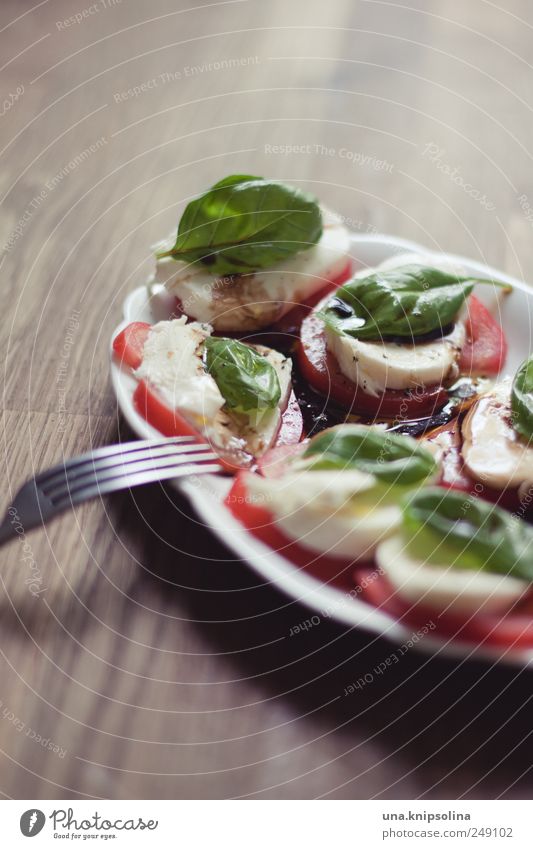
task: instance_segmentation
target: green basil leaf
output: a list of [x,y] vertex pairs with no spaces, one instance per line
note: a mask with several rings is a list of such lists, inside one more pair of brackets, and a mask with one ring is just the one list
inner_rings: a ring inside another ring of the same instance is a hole
[[366,276],[354,278],[337,290],[320,314],[329,327],[338,333],[364,340],[380,340],[387,337],[411,339],[442,329],[454,321],[462,305],[477,283],[493,283],[494,281],[458,276],[430,266],[411,264],[396,268],[373,272]]
[[322,219],[319,205],[314,198],[298,189],[282,183],[248,175],[232,175],[220,181],[198,198],[189,203],[180,221],[176,241],[172,249],[157,253],[158,259],[167,256],[187,262],[203,262],[213,275],[250,273],[258,269],[268,267],[316,244],[322,235]]
[[433,563],[441,564],[449,562],[458,568],[489,571],[513,575],[533,582],[533,527],[499,507],[467,493],[435,487],[419,490],[404,504],[403,525],[409,549],[415,556]]
[[521,365],[516,374],[512,385],[511,396],[511,404],[512,420],[514,428],[518,433],[529,441],[533,438],[533,355]]
[[275,408],[280,401],[281,389],[277,373],[269,361],[254,349],[233,339],[213,337],[208,337],[205,341],[207,371],[212,375],[229,409],[235,412],[249,414]]
[[359,425],[341,425],[318,434],[310,442],[303,456],[304,460],[312,458],[312,469],[336,469],[343,470],[356,469],[373,475],[379,480],[390,484],[410,485],[426,479],[436,472],[437,465],[432,454],[419,443],[411,438]]

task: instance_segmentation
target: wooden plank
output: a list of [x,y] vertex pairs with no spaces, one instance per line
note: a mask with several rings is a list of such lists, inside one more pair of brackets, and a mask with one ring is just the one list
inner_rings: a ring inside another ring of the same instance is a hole
[[[300,182],[341,212],[355,230],[389,232],[489,261],[525,278],[533,272],[527,204],[533,205],[531,150],[530,4],[521,0],[502,8],[478,0],[456,5],[441,1],[262,3],[256,0],[199,7],[168,1],[118,3],[67,25],[73,5],[62,0],[31,10],[31,3],[8,0],[0,11],[4,95],[25,88],[0,119],[2,241],[0,272],[6,299],[0,337],[4,361],[4,500],[31,472],[67,455],[117,438],[116,407],[108,382],[108,343],[126,293],[147,277],[152,242],[174,227],[185,200],[227,171],[262,173]],[[325,623],[293,639],[289,629],[308,615],[301,607],[261,584],[196,524],[185,503],[156,487],[91,503],[28,537],[32,558],[24,560],[20,542],[2,549],[0,654],[0,793],[17,798],[104,797],[418,797],[531,795],[527,678],[511,671],[468,668],[412,655],[357,696],[344,697],[344,688],[389,655],[391,646]],[[40,580],[33,596],[27,579]]]

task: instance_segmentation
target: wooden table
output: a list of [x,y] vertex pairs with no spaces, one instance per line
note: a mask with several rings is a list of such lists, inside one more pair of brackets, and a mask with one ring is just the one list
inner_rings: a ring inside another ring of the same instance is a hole
[[[533,273],[532,67],[529,63],[533,18],[529,0],[412,1],[407,4],[378,0],[199,2],[108,0],[72,4],[65,0],[3,0],[0,15],[2,83],[1,150],[4,395],[4,502],[31,472],[67,455],[115,440],[121,427],[108,377],[108,343],[126,293],[142,281],[151,267],[150,244],[175,227],[184,201],[228,172],[258,173],[299,182],[342,213],[357,232],[390,232],[487,261],[523,277]],[[392,645],[326,622],[292,638],[289,631],[310,613],[258,581],[244,564],[233,561],[167,489],[153,487],[91,503],[2,550],[0,706],[1,792],[5,797],[148,797],[363,798],[530,797],[532,677],[528,672],[427,658],[412,652],[355,695],[343,697],[344,688],[390,656]]]

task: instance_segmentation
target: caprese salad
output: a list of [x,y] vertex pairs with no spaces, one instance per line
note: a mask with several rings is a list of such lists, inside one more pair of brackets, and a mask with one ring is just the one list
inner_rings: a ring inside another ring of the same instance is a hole
[[195,435],[201,441],[208,441],[218,453],[228,470],[249,466],[275,444],[298,443],[302,433],[302,417],[292,390],[291,377],[292,361],[276,351],[261,345],[249,345],[234,339],[213,336],[211,325],[189,321],[184,317],[152,324],[140,322],[129,323],[114,339],[113,350],[122,367],[131,371],[137,381],[133,402],[137,412],[157,430],[166,436]]
[[[180,221],[177,235],[158,246],[156,271],[150,285],[163,284],[174,299],[173,317],[156,323],[132,322],[113,341],[114,356],[134,379],[133,401],[136,411],[158,431],[168,436],[190,434],[211,444],[234,479],[226,502],[229,510],[253,535],[323,580],[360,586],[367,602],[411,623],[437,622],[436,630],[451,637],[533,646],[532,556],[533,450],[533,356],[522,365],[514,378],[497,378],[506,360],[507,342],[498,321],[473,293],[475,285],[499,282],[472,277],[453,264],[418,255],[403,255],[352,276],[348,233],[340,219],[308,195],[286,184],[245,175],[232,175],[189,203]],[[302,385],[327,409],[331,400],[342,424],[323,430],[326,414],[304,434],[301,408],[306,406]],[[293,358],[257,341],[294,326],[299,341]],[[425,432],[442,408],[445,424],[416,439],[402,432],[404,424],[423,419]]]
[[[495,644],[509,648],[533,645],[533,526],[496,505],[461,491],[427,486],[403,502],[402,519],[398,531],[378,545],[375,556],[379,574],[375,581],[365,582],[364,597],[373,604],[415,625],[432,621],[436,626],[435,632],[457,639]],[[356,571],[355,581],[364,580],[364,572]]]
[[438,486],[440,455],[434,444],[391,433],[375,426],[343,425],[325,431],[299,446],[270,452],[264,459],[266,471],[262,476],[244,471],[238,474],[226,502],[229,509],[251,533],[297,565],[319,575],[326,582],[346,584],[348,574],[365,601],[416,627],[430,624],[438,635],[470,641],[493,643],[502,646],[533,645],[533,526],[498,506],[463,491]]
[[309,563],[310,555],[317,555],[340,568],[372,560],[377,545],[398,528],[401,520],[400,500],[406,494],[437,477],[438,466],[434,453],[426,446],[407,436],[392,434],[380,427],[344,424],[324,431],[290,451],[278,449],[265,456],[261,466],[262,475],[244,472],[237,476],[227,500],[228,507],[250,531],[276,549],[281,550],[302,566]]
[[494,282],[475,279],[450,265],[435,266],[431,261],[415,255],[404,255],[373,269],[362,271],[322,300],[302,322],[299,350],[299,363],[302,372],[313,387],[342,406],[346,411],[370,417],[405,420],[432,415],[448,401],[450,388],[462,374],[471,378],[497,374],[505,361],[507,347],[503,330],[488,310],[472,293],[475,284]]
[[325,292],[339,285],[351,275],[350,235],[337,215],[319,205],[315,198],[286,183],[245,175],[232,175],[220,181],[187,205],[179,223],[177,235],[157,245],[155,273],[149,285],[163,284],[175,298],[176,311],[198,321],[210,324],[217,333],[247,333],[268,327],[275,327],[283,318],[287,327],[291,324],[289,314],[303,305],[311,305]]

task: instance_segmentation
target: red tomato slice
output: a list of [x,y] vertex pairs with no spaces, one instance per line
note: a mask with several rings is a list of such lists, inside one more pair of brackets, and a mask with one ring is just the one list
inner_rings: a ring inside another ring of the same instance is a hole
[[472,294],[468,301],[468,315],[465,323],[467,334],[467,340],[462,350],[459,365],[462,372],[469,374],[497,374],[503,366],[507,353],[507,342],[502,328],[481,301]]
[[146,381],[141,380],[134,391],[133,402],[136,410],[149,424],[165,436],[169,437],[176,436],[193,436],[200,442],[205,442],[199,431],[195,428],[181,415],[177,409],[173,409],[166,405],[151,388]]
[[[157,430],[166,436],[193,436],[199,442],[205,443],[206,437],[192,425],[186,419],[177,409],[172,409],[163,402],[143,379],[138,385],[132,397],[136,411]],[[287,407],[283,413],[279,432],[275,444],[281,444],[286,447],[299,442],[303,428],[303,423],[300,409],[292,392]],[[255,457],[243,450],[238,450],[231,454],[221,455],[219,449],[215,449],[219,455],[223,466],[227,471],[234,472],[239,469],[250,467],[255,461]]]
[[304,569],[320,580],[349,590],[353,585],[351,579],[353,568],[352,562],[313,553],[284,535],[275,525],[271,512],[263,506],[254,502],[247,489],[244,474],[240,473],[236,476],[232,487],[225,501],[226,505],[234,516],[257,538],[300,568]]
[[469,616],[440,612],[424,604],[414,605],[400,597],[385,577],[368,567],[357,567],[354,572],[354,581],[362,590],[362,598],[373,606],[393,616],[414,629],[422,628],[432,622],[437,626],[432,633],[440,636],[475,643],[484,643],[505,648],[515,648],[533,647],[533,606],[531,597],[522,600],[504,616],[479,612]]
[[300,340],[297,351],[300,368],[304,376],[313,387],[351,412],[365,416],[374,417],[413,419],[431,415],[446,403],[448,395],[445,389],[440,386],[431,387],[419,392],[396,390],[386,390],[382,395],[375,397],[363,392],[361,388],[343,375],[335,358],[327,349],[323,323],[317,315],[312,313],[302,321]]
[[134,369],[138,368],[142,362],[144,346],[147,337],[150,330],[150,324],[143,322],[133,322],[117,335],[113,342],[113,349],[120,362],[129,366]]
[[[206,438],[182,416],[177,409],[172,409],[164,403],[145,381],[141,379],[133,395],[133,402],[136,410],[149,424],[165,436],[193,436],[198,443],[206,443]],[[250,466],[253,461],[253,456],[243,451],[231,456],[222,456],[218,450],[221,464],[226,471],[234,473],[238,469]]]

